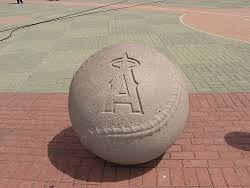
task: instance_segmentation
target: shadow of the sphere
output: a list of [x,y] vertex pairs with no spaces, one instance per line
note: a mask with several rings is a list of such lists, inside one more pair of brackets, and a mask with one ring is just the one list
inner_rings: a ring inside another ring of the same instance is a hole
[[225,140],[227,143],[228,144],[233,147],[238,149],[246,151],[250,151],[250,133],[246,132],[231,132],[229,133],[224,136]]
[[113,182],[132,179],[136,177],[141,176],[157,166],[157,163],[163,158],[161,156],[153,160],[146,163],[135,165],[121,165],[112,163],[104,160],[96,156],[92,153],[86,150],[81,144],[72,127],[70,127],[65,129],[60,132],[49,142],[48,147],[48,156],[52,164],[59,170],[73,178],[79,180],[90,182]]

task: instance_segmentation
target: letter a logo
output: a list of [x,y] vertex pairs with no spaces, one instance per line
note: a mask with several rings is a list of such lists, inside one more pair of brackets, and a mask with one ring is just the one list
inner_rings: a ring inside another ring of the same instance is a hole
[[133,68],[140,65],[140,62],[137,60],[129,57],[127,53],[125,53],[122,58],[119,58],[115,59],[111,62],[113,67],[117,69],[112,80],[109,82],[111,86],[111,88],[106,105],[105,112],[111,112],[115,113],[115,105],[122,105],[120,104],[130,105],[133,114],[134,113],[143,113],[142,107],[137,87],[139,85],[138,84],[135,79],[133,71]]

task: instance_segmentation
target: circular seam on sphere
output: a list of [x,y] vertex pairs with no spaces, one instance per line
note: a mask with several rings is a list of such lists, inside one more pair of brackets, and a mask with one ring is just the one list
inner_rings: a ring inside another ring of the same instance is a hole
[[[177,107],[180,102],[180,98],[182,93],[181,89],[184,88],[180,85],[178,85],[178,87],[173,89],[176,91],[174,93],[169,101],[169,103],[164,111],[158,115],[152,120],[148,121],[150,122],[146,124],[143,124],[148,126],[140,126],[140,129],[135,129],[131,128],[129,131],[122,129],[115,128],[115,129],[109,128],[111,129],[105,129],[105,131],[102,130],[104,129],[96,129],[96,136],[101,137],[107,137],[111,138],[114,137],[127,138],[140,137],[144,137],[154,133],[160,130],[162,127],[167,126],[166,124],[171,118],[174,114],[177,109]],[[178,82],[178,81],[181,77],[175,70],[175,74],[174,81]],[[116,133],[118,132],[123,132],[121,133]]]

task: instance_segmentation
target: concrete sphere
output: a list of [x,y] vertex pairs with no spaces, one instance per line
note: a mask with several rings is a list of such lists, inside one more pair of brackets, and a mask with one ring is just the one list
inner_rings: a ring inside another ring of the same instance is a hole
[[161,155],[175,140],[178,134],[183,130],[188,112],[188,97],[182,77],[176,67],[164,56],[154,49],[141,44],[127,43],[125,44],[120,44],[105,48],[88,58],[81,66],[74,76],[70,85],[69,98],[69,113],[73,128],[79,137],[81,142],[86,148],[105,160],[121,164],[134,164],[143,163],[153,159]]

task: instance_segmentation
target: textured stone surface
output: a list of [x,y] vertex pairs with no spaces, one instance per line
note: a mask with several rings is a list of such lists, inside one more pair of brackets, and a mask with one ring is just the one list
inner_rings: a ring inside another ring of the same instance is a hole
[[144,45],[133,43],[124,43],[105,48],[92,56],[83,64],[76,73],[71,83],[69,95],[69,111],[73,127],[84,146],[94,153],[103,158],[110,161],[123,164],[133,164],[145,162],[157,157],[165,151],[173,142],[184,126],[188,111],[188,99],[186,89],[181,76],[174,65],[164,56],[155,50]]

